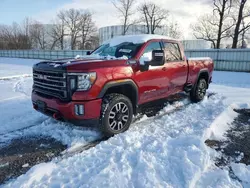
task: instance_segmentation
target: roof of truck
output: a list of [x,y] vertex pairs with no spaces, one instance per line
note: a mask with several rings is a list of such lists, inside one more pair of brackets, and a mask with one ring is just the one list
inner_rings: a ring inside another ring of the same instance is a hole
[[113,38],[109,40],[104,42],[103,44],[105,44],[109,43],[111,47],[112,46],[115,46],[124,42],[131,42],[135,44],[137,44],[144,43],[152,39],[163,39],[172,40],[176,40],[178,39],[174,39],[166,36],[161,35],[145,34],[142,34],[138,35],[132,35],[118,36]]

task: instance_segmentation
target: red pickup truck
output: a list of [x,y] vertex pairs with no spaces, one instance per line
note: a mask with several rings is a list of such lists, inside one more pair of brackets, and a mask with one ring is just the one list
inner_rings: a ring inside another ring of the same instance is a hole
[[214,65],[210,58],[196,58],[188,59],[185,57],[183,47],[179,41],[162,36],[154,35],[130,35],[113,38],[92,52],[85,56],[61,60],[41,62],[33,66],[33,83],[32,100],[34,109],[39,111],[56,119],[69,122],[80,125],[98,125],[105,135],[109,136],[126,131],[129,127],[132,121],[133,116],[139,112],[142,107],[154,102],[162,99],[166,99],[174,94],[182,92],[190,93],[190,101],[197,102],[201,101],[204,97],[209,84],[211,82]]

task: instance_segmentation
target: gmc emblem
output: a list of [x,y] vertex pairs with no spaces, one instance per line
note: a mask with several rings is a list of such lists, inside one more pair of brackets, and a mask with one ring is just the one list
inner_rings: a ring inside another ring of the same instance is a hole
[[44,80],[48,79],[47,78],[47,76],[45,75],[38,75],[38,78]]

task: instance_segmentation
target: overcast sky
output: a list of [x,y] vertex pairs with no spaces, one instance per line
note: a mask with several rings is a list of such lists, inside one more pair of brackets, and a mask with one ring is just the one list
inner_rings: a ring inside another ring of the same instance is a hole
[[[26,17],[30,17],[39,21],[43,23],[49,23],[55,16],[58,11],[62,9],[77,8],[85,9],[89,9],[94,14],[93,18],[97,26],[100,27],[111,25],[115,25],[120,24],[117,11],[113,6],[110,0],[20,0],[1,0],[0,15],[0,24],[11,24],[13,21],[20,22]],[[196,21],[199,16],[206,13],[211,9],[209,4],[213,0],[155,0],[153,1],[166,9],[171,13],[169,19],[173,19],[179,22],[185,38],[190,38],[192,35],[188,31],[190,24]],[[144,2],[148,0],[138,0],[138,5]]]

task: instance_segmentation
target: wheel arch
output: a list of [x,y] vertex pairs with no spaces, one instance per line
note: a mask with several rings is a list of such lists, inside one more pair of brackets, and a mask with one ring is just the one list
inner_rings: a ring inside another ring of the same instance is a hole
[[206,80],[207,84],[207,88],[208,88],[209,82],[209,71],[207,69],[203,69],[202,71],[201,69],[197,76],[196,82],[195,83],[195,87],[197,85],[199,80],[202,78],[204,78]]
[[139,95],[138,88],[134,81],[130,79],[123,79],[125,80],[121,80],[111,81],[105,84],[98,96],[98,98],[103,98],[106,94],[115,93],[123,94],[131,100],[133,107],[133,113],[135,114],[137,110],[138,102]]

